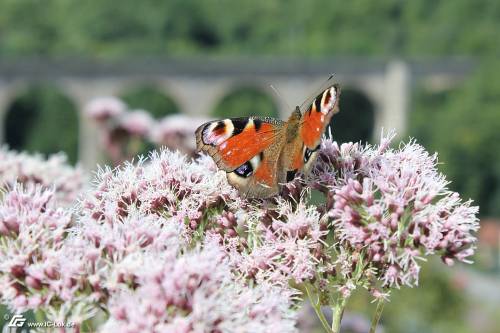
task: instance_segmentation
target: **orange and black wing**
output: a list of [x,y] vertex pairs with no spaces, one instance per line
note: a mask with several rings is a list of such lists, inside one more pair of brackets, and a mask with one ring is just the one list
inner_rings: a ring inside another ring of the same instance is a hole
[[199,127],[196,131],[197,150],[206,152],[213,158],[219,168],[227,172],[228,181],[247,197],[268,197],[278,192],[277,164],[284,136],[283,137],[284,122],[271,118],[263,118],[251,117],[249,118],[233,118],[209,122]]
[[333,115],[339,111],[339,105],[340,89],[338,85],[328,81],[332,79],[331,77],[327,82],[328,86],[312,99],[309,104],[303,105],[301,123],[299,131],[302,140],[305,146],[311,150],[315,150],[319,145],[321,138]]
[[268,118],[248,117],[250,118],[233,118],[208,122],[200,126],[195,132],[197,145],[198,150],[208,153],[214,160],[219,168],[225,171],[232,171],[236,169],[270,146],[280,134],[283,127],[283,122],[272,118]]
[[[283,156],[281,164],[286,173],[283,181],[289,181],[293,179],[298,171],[302,171],[307,174],[311,169],[317,156],[321,138],[332,117],[338,110],[338,102],[340,94],[340,89],[333,81],[333,77],[330,77],[322,86],[320,92],[315,94],[310,98],[299,108],[294,113],[290,119],[288,124],[293,130],[285,147],[287,154]],[[297,117],[301,117],[296,128],[292,123],[296,121]]]

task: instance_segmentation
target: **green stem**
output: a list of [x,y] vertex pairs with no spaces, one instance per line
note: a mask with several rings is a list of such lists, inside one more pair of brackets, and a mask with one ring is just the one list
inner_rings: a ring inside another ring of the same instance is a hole
[[40,310],[38,310],[34,312],[36,322],[39,323],[45,321],[45,314]]
[[312,306],[323,327],[327,333],[333,333],[328,323],[321,310],[321,305],[319,301],[319,299],[315,301],[312,294],[307,285],[304,285],[307,295]]
[[382,314],[384,306],[384,299],[382,298],[381,297],[377,303],[377,305],[375,313],[372,319],[371,326],[369,333],[375,333],[376,331],[377,326]]
[[343,316],[344,310],[346,303],[346,299],[342,297],[340,297],[337,301],[334,307],[332,307],[332,322],[331,331],[334,333],[338,333],[340,332],[340,328],[341,322]]

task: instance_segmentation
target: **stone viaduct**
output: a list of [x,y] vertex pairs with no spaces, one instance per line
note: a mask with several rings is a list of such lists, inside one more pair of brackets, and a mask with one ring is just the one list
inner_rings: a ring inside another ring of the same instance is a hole
[[[133,82],[151,83],[171,97],[185,114],[208,116],[217,103],[231,91],[241,86],[255,86],[274,99],[282,118],[286,118],[291,111],[290,106],[299,105],[333,72],[341,86],[354,89],[366,96],[374,106],[375,116],[374,133],[379,134],[379,128],[394,129],[403,134],[407,126],[412,87],[415,82],[419,81],[432,89],[441,89],[449,87],[463,80],[473,67],[470,60],[443,59],[424,62],[393,60],[386,61],[361,58],[322,60],[263,59],[214,60],[201,59],[122,61],[113,63],[65,59],[61,61],[41,59],[15,62],[0,62],[0,144],[4,141],[4,119],[9,106],[18,93],[30,84],[48,82],[55,85],[74,102],[80,111],[90,99],[102,96],[117,95]],[[93,166],[98,158],[96,129],[80,112],[79,157],[85,167]],[[280,96],[271,90],[271,84],[278,89]]]

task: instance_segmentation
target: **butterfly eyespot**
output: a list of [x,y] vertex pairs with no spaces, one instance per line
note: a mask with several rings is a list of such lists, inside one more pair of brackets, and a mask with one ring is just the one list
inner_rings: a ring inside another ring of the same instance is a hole
[[230,137],[234,129],[231,120],[227,119],[226,120],[222,120],[206,124],[202,131],[202,139],[203,143],[212,146],[216,146],[222,143]]
[[304,154],[304,163],[307,163],[310,158],[312,154],[312,150],[311,150],[308,148],[306,148]]
[[264,156],[263,151],[248,161],[243,164],[233,171],[235,174],[241,177],[246,178],[250,177],[253,174],[254,170],[258,169],[261,163],[264,158]]
[[213,129],[213,132],[219,132],[224,131],[226,126],[224,122],[225,121],[218,121]]
[[328,105],[332,96],[331,94],[331,90],[333,89],[327,89],[324,94],[324,98],[323,105]]
[[250,162],[251,161],[248,161],[236,169],[234,171],[235,174],[241,177],[247,178],[253,174],[253,168]]

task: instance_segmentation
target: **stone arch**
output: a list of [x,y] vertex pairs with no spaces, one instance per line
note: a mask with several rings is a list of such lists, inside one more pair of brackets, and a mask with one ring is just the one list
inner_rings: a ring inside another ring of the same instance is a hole
[[161,118],[171,114],[180,113],[180,108],[178,104],[170,94],[164,92],[163,90],[152,83],[142,83],[138,84],[135,84],[124,89],[120,96],[127,104],[130,109],[143,109],[151,113],[154,118]]
[[376,109],[375,105],[364,92],[352,87],[346,87],[342,89],[340,101],[340,112],[332,117],[327,134],[330,129],[334,140],[338,142],[370,142],[373,138],[373,132],[375,125]]
[[235,117],[260,116],[266,116],[279,118],[279,109],[274,99],[263,89],[257,85],[247,84],[242,84],[232,89],[221,98],[212,111],[213,115],[220,118]]
[[78,159],[79,118],[76,106],[71,99],[55,86],[42,84],[28,85],[24,90],[14,96],[7,108],[4,120],[5,141],[11,149],[24,150],[31,152],[39,152],[45,154],[53,154],[61,151],[65,153],[71,162],[75,163]]

